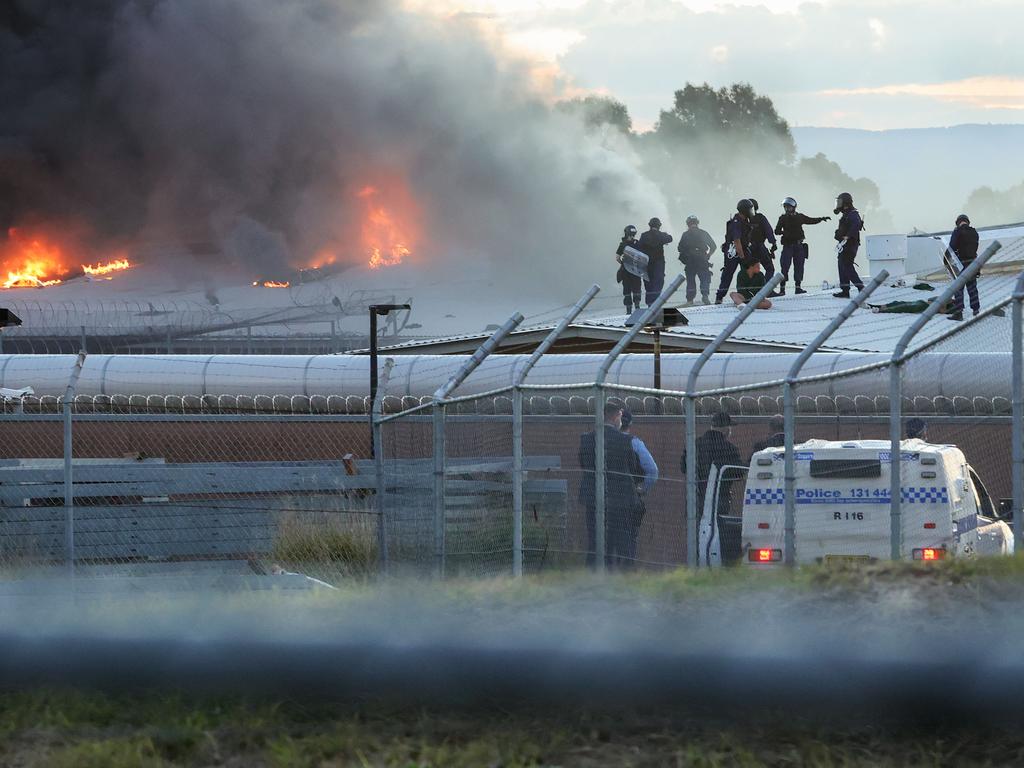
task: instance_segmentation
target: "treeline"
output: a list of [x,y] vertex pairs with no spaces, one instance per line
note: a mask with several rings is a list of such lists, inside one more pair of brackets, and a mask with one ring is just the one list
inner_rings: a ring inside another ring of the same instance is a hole
[[729,215],[739,198],[756,197],[767,213],[781,212],[778,202],[787,196],[797,197],[802,210],[812,216],[830,212],[837,192],[850,191],[871,229],[879,232],[893,227],[890,215],[883,209],[878,186],[868,178],[852,178],[824,154],[799,158],[788,122],[779,115],[772,101],[743,82],[716,89],[707,84],[688,84],[675,92],[673,104],[662,112],[651,131],[635,131],[626,105],[610,97],[590,96],[561,102],[558,109],[578,117],[589,132],[602,132],[608,142],[625,142],[636,157],[638,171],[657,183],[671,208],[668,214],[678,229],[686,215],[694,213],[710,224]]

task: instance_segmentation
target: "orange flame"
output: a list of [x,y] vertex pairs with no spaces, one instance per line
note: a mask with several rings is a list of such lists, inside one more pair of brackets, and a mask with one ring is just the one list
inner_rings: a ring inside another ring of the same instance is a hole
[[[373,269],[401,264],[404,258],[411,254],[410,246],[413,240],[413,221],[415,217],[415,208],[403,187],[396,187],[393,193],[387,196],[387,207],[385,203],[385,195],[375,186],[365,186],[356,193],[356,197],[364,202],[365,210],[361,234],[363,243],[369,254],[368,266]],[[392,212],[392,206],[403,211],[404,215],[401,219]]]
[[41,238],[25,238],[17,228],[10,228],[8,232],[9,238],[9,245],[4,254],[3,269],[7,275],[3,283],[3,288],[42,287],[61,283],[60,277],[68,272],[60,248],[56,245]]
[[106,263],[102,263],[94,265],[81,265],[85,274],[95,276],[100,276],[107,275],[113,272],[127,270],[133,266],[127,258],[121,258]]
[[109,280],[111,273],[128,269],[133,266],[126,257],[119,256],[105,263],[74,266],[75,262],[64,254],[71,240],[64,238],[62,243],[58,243],[54,237],[37,234],[27,235],[18,228],[13,227],[8,230],[7,243],[0,243],[0,275],[6,274],[6,278],[0,281],[0,288],[44,287],[58,284],[68,278],[84,274]]
[[290,281],[275,281],[269,280],[267,281],[255,281],[251,284],[255,287],[276,288],[286,288],[290,287]]

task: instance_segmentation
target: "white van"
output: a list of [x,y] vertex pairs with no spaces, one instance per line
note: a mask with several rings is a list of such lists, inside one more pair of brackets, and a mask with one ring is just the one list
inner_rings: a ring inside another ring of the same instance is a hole
[[[795,447],[796,486],[795,563],[802,564],[844,559],[890,559],[890,442],[879,440],[840,442],[812,440]],[[1013,554],[1013,534],[1005,521],[998,519],[988,492],[958,447],[908,440],[901,443],[903,558],[922,560]],[[767,568],[782,566],[784,558],[784,449],[768,448],[753,455],[749,467],[713,467],[699,527],[699,564],[714,566],[740,561],[749,566]],[[741,516],[729,515],[727,497],[745,476]]]

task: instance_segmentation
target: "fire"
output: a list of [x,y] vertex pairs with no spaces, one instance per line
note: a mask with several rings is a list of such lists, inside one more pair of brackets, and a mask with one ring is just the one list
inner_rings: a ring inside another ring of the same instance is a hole
[[[374,186],[365,186],[356,193],[356,197],[362,201],[365,207],[361,236],[362,241],[369,254],[368,266],[373,269],[401,264],[406,256],[411,254],[410,247],[413,243],[413,225],[416,209],[404,187],[398,184],[387,196]],[[395,208],[405,212],[404,220],[394,213]]]
[[65,255],[65,251],[74,249],[67,244],[75,241],[66,237],[59,244],[54,237],[37,234],[27,235],[19,228],[12,227],[8,231],[7,243],[0,242],[0,275],[7,274],[0,284],[4,288],[44,287],[59,284],[65,280],[86,275],[92,278],[111,279],[110,274],[131,268],[133,264],[125,257],[120,255],[105,262],[99,262],[93,265],[81,264]]
[[255,287],[276,288],[286,288],[290,287],[290,281],[277,281],[269,280],[267,281],[255,281],[251,284]]
[[3,282],[3,288],[44,287],[61,283],[60,277],[67,274],[69,270],[65,265],[60,247],[42,238],[35,237],[31,238],[26,237],[16,228],[10,228],[8,232],[9,242],[4,254],[2,270],[6,272],[6,278]]
[[127,258],[121,258],[106,263],[102,263],[94,265],[82,265],[82,269],[86,275],[97,276],[107,275],[113,272],[129,269],[132,265]]

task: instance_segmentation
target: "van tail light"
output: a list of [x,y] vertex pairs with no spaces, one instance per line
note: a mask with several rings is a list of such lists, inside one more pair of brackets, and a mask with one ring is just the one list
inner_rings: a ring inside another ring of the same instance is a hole
[[931,530],[936,529],[936,523],[932,522],[927,522],[923,525],[924,529],[926,529]]
[[912,550],[912,556],[913,560],[926,561],[933,561],[945,559],[948,551],[944,548],[917,548]]
[[782,560],[782,550],[778,549],[768,549],[762,548],[760,549],[750,549],[748,553],[748,558],[750,562],[760,563],[779,562]]

